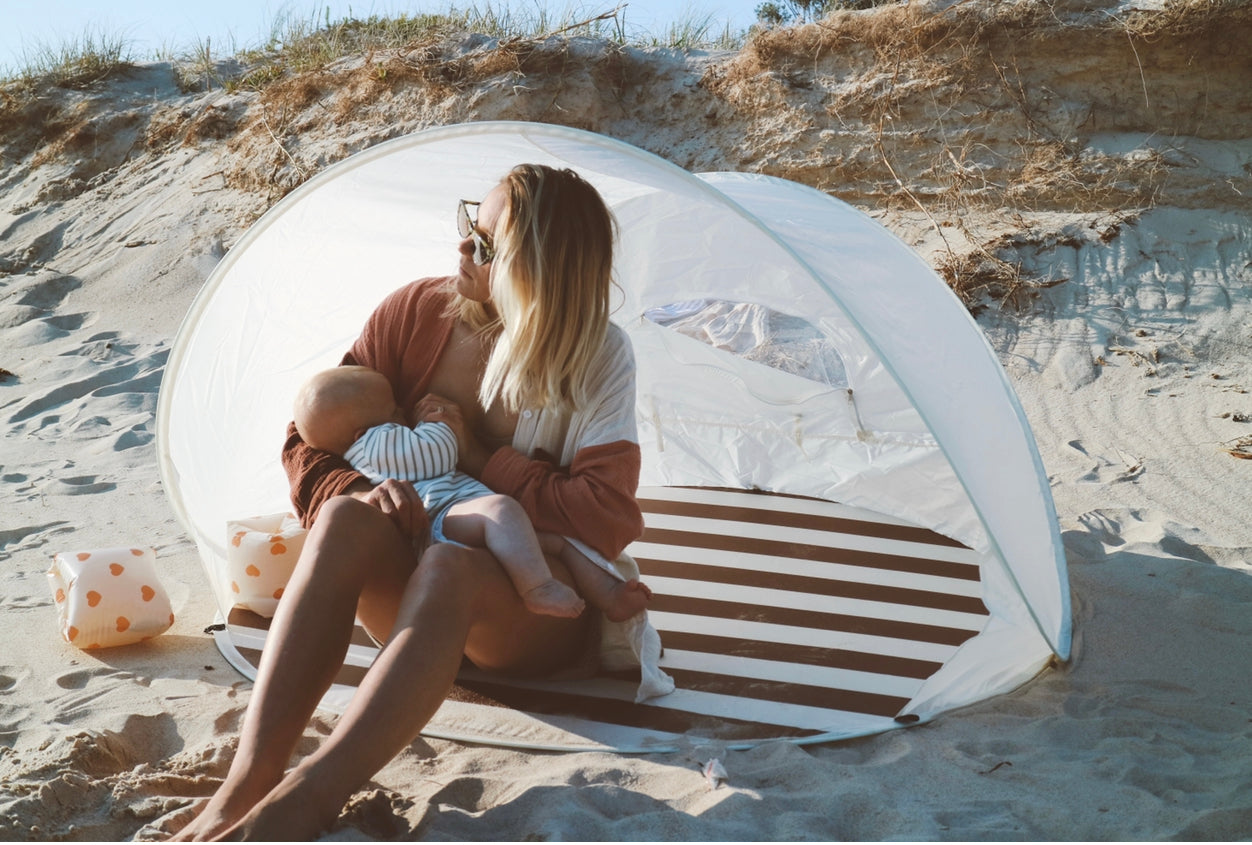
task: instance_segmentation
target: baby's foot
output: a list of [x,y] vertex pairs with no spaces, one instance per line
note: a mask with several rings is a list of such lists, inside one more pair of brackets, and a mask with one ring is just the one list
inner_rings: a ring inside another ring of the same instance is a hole
[[522,596],[523,602],[530,611],[537,614],[571,618],[579,616],[585,608],[585,603],[574,590],[556,579],[550,579],[525,592]]
[[652,592],[645,584],[638,580],[633,579],[617,583],[610,591],[605,605],[601,609],[609,620],[615,622],[621,622],[634,616],[644,609],[652,597]]

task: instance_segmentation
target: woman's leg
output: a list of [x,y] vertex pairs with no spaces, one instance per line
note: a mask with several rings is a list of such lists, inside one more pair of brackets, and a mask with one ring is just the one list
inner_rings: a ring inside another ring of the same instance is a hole
[[[500,565],[486,551],[438,544],[427,551],[406,587],[392,636],[368,672],[351,703],[324,744],[287,775],[228,835],[251,839],[311,839],[331,825],[350,795],[415,738],[449,692],[464,653],[482,668],[527,673],[551,671],[569,663],[581,650],[587,621],[535,615],[527,611]],[[556,564],[558,577],[570,579],[563,566]]]
[[417,561],[410,545],[377,509],[344,496],[328,501],[308,537],[299,561],[273,621],[241,731],[239,745],[225,781],[199,816],[177,838],[211,838],[234,823],[279,782],[318,702],[340,669],[350,641],[359,602],[368,599],[371,627],[381,626],[384,634],[395,619],[399,598]]

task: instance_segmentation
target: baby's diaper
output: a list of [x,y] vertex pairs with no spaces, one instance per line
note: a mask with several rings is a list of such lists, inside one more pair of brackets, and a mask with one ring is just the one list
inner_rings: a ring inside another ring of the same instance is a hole
[[61,553],[56,555],[48,575],[58,612],[61,633],[67,642],[84,649],[93,649],[130,644],[159,635],[174,623],[169,597],[156,577],[155,554],[151,549],[115,548]]
[[296,517],[289,513],[228,521],[227,567],[234,604],[265,617],[272,617],[301,552],[306,532]]

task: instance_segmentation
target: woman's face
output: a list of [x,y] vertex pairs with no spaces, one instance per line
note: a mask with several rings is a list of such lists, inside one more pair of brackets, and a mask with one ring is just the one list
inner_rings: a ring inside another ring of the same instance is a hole
[[[476,265],[473,260],[474,244],[472,237],[462,238],[458,248],[460,256],[457,290],[463,296],[475,302],[487,302],[490,298],[490,276],[493,264]],[[479,234],[484,236],[493,246],[496,242],[495,228],[506,201],[506,191],[503,185],[497,185],[483,199],[477,210],[476,228]]]

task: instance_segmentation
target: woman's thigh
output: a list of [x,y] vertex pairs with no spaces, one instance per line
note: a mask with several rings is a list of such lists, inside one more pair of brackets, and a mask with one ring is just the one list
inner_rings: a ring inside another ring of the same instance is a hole
[[[568,667],[583,655],[590,630],[590,611],[574,619],[535,614],[526,608],[511,581],[495,558],[484,549],[459,548],[454,554],[445,556],[448,565],[462,567],[461,575],[473,580],[471,622],[464,654],[480,669],[524,675],[545,674]],[[572,586],[573,580],[561,562],[550,558],[549,563],[555,577]]]
[[312,549],[307,546],[303,557],[312,557],[310,577],[327,579],[353,590],[352,584],[358,584],[359,596],[356,614],[371,635],[380,640],[388,636],[394,624],[405,587],[418,562],[413,546],[378,509],[349,497],[337,497],[325,504],[309,537]]

